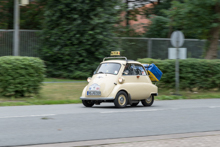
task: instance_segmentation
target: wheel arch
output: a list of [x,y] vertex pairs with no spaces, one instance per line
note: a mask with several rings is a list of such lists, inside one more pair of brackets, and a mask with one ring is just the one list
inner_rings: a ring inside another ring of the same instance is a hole
[[131,106],[132,103],[130,94],[124,89],[122,89],[118,91],[116,95],[120,92],[122,91],[126,93],[127,95],[128,104],[130,104]]
[[116,95],[120,92],[122,91],[126,93],[128,97],[129,95],[129,94],[126,90],[122,89],[118,91]]
[[152,92],[151,95],[154,96],[158,96],[158,93]]

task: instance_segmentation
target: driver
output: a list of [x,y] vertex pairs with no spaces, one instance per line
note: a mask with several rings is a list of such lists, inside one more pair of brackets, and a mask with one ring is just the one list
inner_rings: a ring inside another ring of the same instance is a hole
[[131,75],[132,71],[131,73],[132,70],[130,65],[128,64],[126,64],[123,74],[124,75]]

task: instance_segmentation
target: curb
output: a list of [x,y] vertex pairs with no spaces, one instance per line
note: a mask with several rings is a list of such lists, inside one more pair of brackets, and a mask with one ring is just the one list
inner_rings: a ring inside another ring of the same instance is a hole
[[152,141],[161,140],[174,139],[187,138],[194,137],[211,136],[220,135],[220,131],[213,131],[211,132],[201,132],[191,133],[177,134],[161,135],[155,136],[137,137],[124,138],[112,139],[99,140],[83,141],[73,142],[63,143],[45,144],[39,145],[21,146],[17,146],[20,147],[62,147],[76,147],[88,146],[86,147],[92,146],[103,145],[121,143],[128,143],[146,141]]

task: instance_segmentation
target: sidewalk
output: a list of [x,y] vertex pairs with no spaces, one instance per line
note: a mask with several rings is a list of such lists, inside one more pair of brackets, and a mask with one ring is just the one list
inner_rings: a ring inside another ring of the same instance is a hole
[[192,133],[178,134],[164,135],[156,136],[138,137],[126,138],[112,139],[100,140],[84,141],[78,142],[60,143],[54,144],[36,145],[28,146],[31,147],[81,147],[132,147],[220,147],[220,131],[214,131],[212,132],[204,132]]
[[220,135],[216,135],[212,136],[195,137],[183,138],[173,139],[155,140],[143,141],[128,143],[111,144],[107,145],[101,145],[89,146],[92,147],[220,147]]

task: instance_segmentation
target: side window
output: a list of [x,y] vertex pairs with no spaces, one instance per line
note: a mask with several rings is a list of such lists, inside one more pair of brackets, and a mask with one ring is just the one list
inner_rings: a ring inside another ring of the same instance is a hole
[[136,75],[135,71],[134,68],[135,70],[135,65],[133,64],[126,64],[124,71],[123,70],[123,75]]
[[141,65],[136,64],[135,67],[134,72],[135,70],[136,75],[146,75],[146,73],[144,69]]

